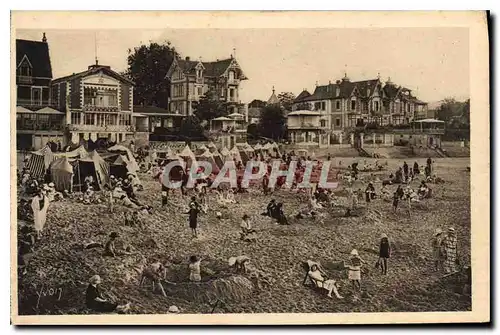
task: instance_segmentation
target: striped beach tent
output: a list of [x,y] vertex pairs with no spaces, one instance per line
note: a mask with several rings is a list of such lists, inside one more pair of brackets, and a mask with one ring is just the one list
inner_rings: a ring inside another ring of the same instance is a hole
[[53,153],[48,145],[43,148],[37,151],[31,153],[31,156],[26,165],[26,166],[30,171],[31,176],[35,178],[39,178],[44,177],[46,172],[50,165],[56,158],[56,157]]

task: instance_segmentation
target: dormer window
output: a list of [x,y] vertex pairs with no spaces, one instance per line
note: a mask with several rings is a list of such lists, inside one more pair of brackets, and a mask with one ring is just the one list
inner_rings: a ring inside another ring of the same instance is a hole
[[31,68],[26,64],[22,64],[19,70],[20,71],[19,75],[24,76],[31,76],[32,74]]
[[233,81],[235,79],[235,75],[234,71],[229,71],[229,81]]
[[196,72],[196,74],[197,78],[201,78],[203,74],[203,70],[202,69],[198,69]]

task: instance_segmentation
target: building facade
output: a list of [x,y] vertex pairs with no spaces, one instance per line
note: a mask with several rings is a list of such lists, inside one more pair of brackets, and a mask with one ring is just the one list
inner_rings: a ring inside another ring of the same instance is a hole
[[379,125],[394,125],[409,124],[419,116],[427,114],[427,104],[417,99],[409,89],[396,85],[389,80],[384,85],[380,78],[354,82],[349,79],[346,74],[343,79],[327,85],[317,86],[312,95],[305,89],[294,101],[294,110],[310,109],[320,113],[320,127],[324,130],[320,135],[320,145],[342,144],[346,130],[356,127],[375,123]]
[[65,114],[58,109],[55,102],[51,98],[51,90],[52,70],[48,43],[44,32],[42,41],[35,41],[16,39],[16,143],[17,149],[29,150],[32,149],[37,150],[45,146],[47,142],[51,141],[57,143],[65,144],[64,133]]
[[52,100],[56,102],[60,110],[65,112],[68,132],[68,140],[74,143],[79,143],[83,140],[90,140],[106,139],[112,141],[120,142],[133,139],[135,131],[135,119],[133,113],[133,95],[134,83],[111,69],[109,66],[98,65],[96,60],[96,64],[91,66],[85,71],[53,80],[51,87]]
[[231,109],[228,113],[238,112],[239,96],[239,90],[241,82],[247,79],[236,59],[232,55],[229,59],[219,60],[212,62],[193,61],[188,56],[184,59],[175,59],[167,73],[166,79],[170,81],[171,86],[171,90],[169,106],[170,112],[188,116],[193,114],[195,103],[208,92],[213,92],[215,97],[221,101],[227,102]]

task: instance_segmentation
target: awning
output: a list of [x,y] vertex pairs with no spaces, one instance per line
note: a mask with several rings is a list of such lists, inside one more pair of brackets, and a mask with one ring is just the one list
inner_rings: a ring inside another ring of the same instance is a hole
[[65,114],[65,113],[54,109],[49,107],[45,107],[35,112],[38,114],[54,114],[58,115]]

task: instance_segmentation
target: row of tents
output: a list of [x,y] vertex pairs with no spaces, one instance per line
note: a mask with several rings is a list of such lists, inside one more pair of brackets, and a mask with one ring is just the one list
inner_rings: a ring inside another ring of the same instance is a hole
[[181,161],[185,163],[186,167],[191,168],[197,161],[207,161],[212,163],[212,171],[217,173],[226,161],[233,161],[240,162],[244,165],[262,150],[274,150],[274,152],[278,152],[277,144],[276,146],[270,144],[266,149],[257,149],[253,148],[247,143],[235,145],[231,150],[224,147],[220,150],[212,143],[200,146],[193,151],[188,144],[179,152],[175,152],[168,147],[165,152],[162,152],[160,157],[152,157],[153,160],[160,159],[167,163],[174,161]]
[[37,179],[46,177],[48,175],[58,191],[76,189],[80,189],[84,181],[87,176],[92,176],[97,183],[96,187],[100,188],[109,183],[110,176],[113,175],[119,178],[126,178],[129,173],[135,174],[139,170],[139,166],[130,150],[124,146],[116,145],[102,151],[98,151],[94,150],[89,152],[82,146],[68,152],[54,152],[47,146],[37,151],[32,152],[25,166],[29,169],[32,177]]

